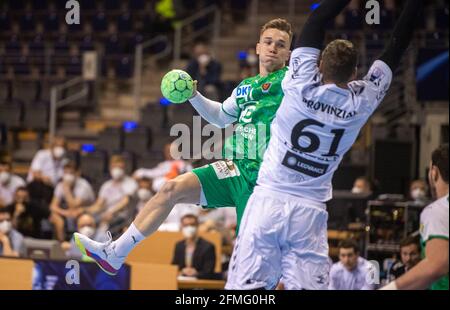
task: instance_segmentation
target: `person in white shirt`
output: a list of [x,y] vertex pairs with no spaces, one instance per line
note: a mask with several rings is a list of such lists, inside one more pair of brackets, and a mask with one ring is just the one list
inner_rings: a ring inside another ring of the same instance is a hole
[[75,224],[75,219],[82,213],[84,208],[92,204],[95,200],[95,195],[91,186],[88,181],[78,175],[77,168],[73,162],[67,162],[64,167],[64,171],[62,179],[56,186],[50,208],[52,215],[57,239],[61,242],[65,240],[65,227],[73,231]]
[[11,173],[11,163],[2,161],[0,164],[0,207],[6,207],[14,201],[14,196],[17,189],[25,186],[25,181],[20,177]]
[[44,183],[53,187],[58,183],[63,174],[63,168],[66,161],[64,157],[66,153],[66,143],[64,137],[55,137],[50,149],[39,150],[35,155],[32,161],[30,169],[27,178],[27,182],[29,183],[33,181],[41,181]]
[[331,267],[329,279],[329,290],[372,290],[376,288],[371,280],[370,274],[373,267],[367,260],[359,256],[359,250],[357,244],[352,240],[343,240],[339,245],[339,262],[336,263]]
[[131,199],[136,192],[138,188],[137,182],[131,177],[126,175],[125,170],[126,165],[125,160],[122,156],[116,155],[111,157],[110,162],[110,171],[111,179],[107,181],[101,186],[96,202],[86,210],[87,212],[100,217],[100,220],[106,223],[111,227],[111,224],[114,224],[124,220],[128,217],[126,208],[129,204]]
[[0,256],[20,257],[23,252],[23,242],[24,238],[23,235],[13,228],[12,221],[12,215],[9,210],[5,208],[1,208],[0,211]]
[[[169,143],[164,146],[164,153],[165,161],[159,163],[156,167],[151,169],[141,168],[135,171],[133,177],[137,179],[146,178],[151,179],[153,183],[152,187],[154,192],[158,192],[162,186],[166,181],[174,178],[180,175],[192,170],[192,165],[183,160],[175,160],[171,155],[171,151],[176,145]],[[173,151],[173,155],[177,153],[176,151]]]
[[362,128],[383,100],[391,84],[393,73],[398,66],[413,36],[415,21],[421,10],[422,0],[407,0],[386,47],[378,59],[374,61],[366,75],[361,79],[357,79],[358,51],[352,42],[345,40],[333,40],[322,50],[327,22],[331,21],[349,4],[350,0],[323,0],[311,14],[302,29],[295,48],[291,55],[289,68],[282,83],[284,97],[271,125],[271,137],[260,168],[255,188],[247,203],[230,265],[226,289],[274,289],[281,278],[287,289],[325,290],[328,286],[329,271],[327,229],[328,214],[325,203],[332,198],[332,178],[344,156],[354,143]]

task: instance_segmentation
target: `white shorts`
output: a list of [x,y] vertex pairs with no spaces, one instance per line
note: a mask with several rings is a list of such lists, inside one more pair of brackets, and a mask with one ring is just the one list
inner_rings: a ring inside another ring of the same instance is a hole
[[243,217],[230,264],[226,289],[246,290],[257,289],[274,289],[282,276],[285,289],[328,289],[328,283],[330,266],[328,256],[327,223],[328,215],[325,204],[270,190],[257,186],[249,199]]

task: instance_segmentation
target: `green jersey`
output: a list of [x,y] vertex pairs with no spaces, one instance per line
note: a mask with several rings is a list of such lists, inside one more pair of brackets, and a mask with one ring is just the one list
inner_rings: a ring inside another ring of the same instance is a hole
[[238,229],[248,200],[256,183],[259,168],[262,161],[263,154],[268,144],[270,137],[270,126],[280,105],[284,95],[281,84],[288,69],[284,68],[263,77],[257,76],[243,80],[232,94],[222,105],[222,110],[237,120],[237,124],[233,126],[233,134],[226,138],[223,150],[223,160],[201,167],[197,168],[192,171],[198,178],[204,195],[200,202],[206,208],[236,207]]
[[270,125],[279,107],[284,96],[281,84],[287,71],[287,66],[264,77],[259,75],[243,80],[233,92],[231,96],[223,103],[222,108],[225,113],[236,118],[238,121],[234,128],[234,134],[226,138],[223,150],[223,157],[227,159],[232,159],[242,169],[241,173],[245,174],[250,179],[256,178],[263,155],[270,138]]

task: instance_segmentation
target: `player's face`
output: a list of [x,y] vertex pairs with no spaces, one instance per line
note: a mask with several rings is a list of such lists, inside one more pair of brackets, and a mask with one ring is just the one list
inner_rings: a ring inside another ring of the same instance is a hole
[[273,72],[278,70],[284,67],[289,59],[290,55],[290,39],[289,34],[285,32],[277,29],[268,29],[264,31],[260,38],[260,42],[256,45],[256,51],[259,56],[260,65],[264,67],[268,72]]
[[401,259],[403,264],[409,268],[410,268],[415,265],[415,264],[419,259],[419,251],[418,246],[414,244],[410,244],[401,248]]
[[339,251],[339,259],[346,269],[350,271],[352,270],[356,267],[357,263],[358,256],[355,252],[353,248],[341,248]]

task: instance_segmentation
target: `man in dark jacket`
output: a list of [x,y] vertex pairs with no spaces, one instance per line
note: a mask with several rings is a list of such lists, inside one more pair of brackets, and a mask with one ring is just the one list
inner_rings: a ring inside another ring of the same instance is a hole
[[176,244],[174,255],[171,263],[178,266],[180,271],[180,275],[199,278],[209,278],[213,277],[216,258],[215,253],[215,248],[213,244],[198,236],[198,219],[195,215],[187,214],[181,218],[181,230],[185,238],[185,239]]

